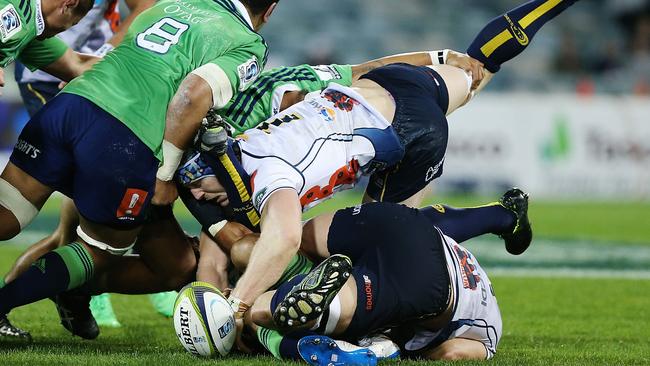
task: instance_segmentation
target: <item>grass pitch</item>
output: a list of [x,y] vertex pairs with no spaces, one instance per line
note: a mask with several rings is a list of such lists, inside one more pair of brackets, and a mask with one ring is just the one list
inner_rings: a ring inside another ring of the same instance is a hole
[[[495,359],[489,364],[502,365],[650,365],[650,282],[648,276],[634,277],[634,273],[626,279],[616,278],[627,262],[617,260],[597,262],[597,266],[612,270],[594,278],[564,277],[539,277],[520,269],[515,275],[502,270],[491,277],[499,302],[504,322],[504,332]],[[12,311],[11,318],[14,323],[32,332],[35,342],[29,345],[13,342],[0,341],[0,365],[199,365],[204,364],[261,365],[288,364],[269,357],[250,358],[236,355],[222,360],[200,360],[186,353],[176,339],[171,321],[156,314],[145,296],[131,296],[113,295],[113,304],[123,328],[103,330],[97,341],[85,341],[70,336],[59,324],[55,309],[49,301],[43,301]],[[650,203],[541,203],[531,206],[531,216],[540,242],[559,240],[570,245],[575,240],[592,243],[584,249],[607,254],[618,250],[635,257],[636,270],[650,268],[650,260],[645,257],[650,251]],[[52,229],[56,224],[57,202],[52,202],[26,235],[0,247],[0,272],[6,272],[27,243]],[[477,205],[486,200],[450,197],[438,200],[457,205]],[[329,202],[322,210],[355,202],[357,197],[347,195],[344,200]],[[179,215],[190,230],[197,229],[182,211]],[[494,263],[482,261],[489,275]],[[556,270],[558,265],[549,262],[549,270]],[[489,240],[472,245],[492,245]],[[477,362],[461,362],[452,364],[469,365]],[[400,362],[406,365],[424,364],[413,362]],[[471,250],[481,249],[468,245]]]

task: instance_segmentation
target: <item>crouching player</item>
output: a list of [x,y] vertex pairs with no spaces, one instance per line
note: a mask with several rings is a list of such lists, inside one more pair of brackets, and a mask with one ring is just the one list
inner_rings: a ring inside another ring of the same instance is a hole
[[[341,210],[332,214],[320,216],[305,225],[305,231],[313,235],[305,244],[305,249],[312,255],[329,257],[307,275],[300,275],[281,285],[278,289],[262,294],[252,307],[248,322],[253,327],[258,327],[261,341],[275,354],[287,358],[301,358],[314,365],[345,364],[372,364],[375,360],[373,352],[330,339],[326,335],[354,343],[364,336],[388,330],[388,335],[399,344],[403,356],[430,359],[488,359],[494,356],[502,331],[501,315],[489,278],[472,254],[457,242],[479,233],[473,228],[484,224],[463,219],[455,224],[468,229],[466,233],[450,226],[458,235],[458,239],[446,235],[436,225],[441,215],[435,208],[415,209],[392,203],[370,203]],[[515,188],[503,196],[520,210],[516,224],[531,229],[526,215],[527,195]],[[516,243],[508,243],[525,249],[531,241],[529,235]]]

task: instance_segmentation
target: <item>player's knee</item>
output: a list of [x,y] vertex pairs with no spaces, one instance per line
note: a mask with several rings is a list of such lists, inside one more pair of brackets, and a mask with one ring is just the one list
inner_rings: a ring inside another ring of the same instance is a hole
[[18,189],[4,179],[0,178],[0,216],[3,224],[0,228],[0,240],[8,240],[14,237],[34,219],[38,213],[38,209],[18,191]]

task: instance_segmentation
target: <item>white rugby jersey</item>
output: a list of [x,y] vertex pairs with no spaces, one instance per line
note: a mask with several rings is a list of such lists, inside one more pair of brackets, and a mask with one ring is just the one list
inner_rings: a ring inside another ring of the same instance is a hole
[[[76,25],[65,31],[57,35],[60,38],[72,49],[79,52],[92,54],[113,37],[119,23],[120,17],[117,0],[96,0],[92,9]],[[19,83],[42,82],[59,82],[57,78],[39,70],[33,72],[23,67],[22,74],[18,74],[16,79]]]
[[465,338],[479,341],[486,347],[487,360],[493,357],[502,334],[502,319],[496,298],[489,278],[476,259],[467,249],[457,243],[451,238],[441,233],[444,239],[445,253],[452,286],[454,290],[453,318],[447,327],[437,332],[419,330],[405,345],[407,351],[418,351],[433,343],[440,344],[446,340],[457,338]]
[[403,155],[403,149],[397,136],[386,119],[363,99],[363,97],[350,88],[331,83],[325,91],[309,93],[303,101],[274,116],[256,128],[247,131],[238,137],[243,168],[251,177],[251,187],[253,191],[253,203],[260,213],[269,196],[279,189],[295,189],[298,193],[303,210],[307,210],[338,191],[354,186],[361,174],[369,172],[369,168],[378,165],[378,158],[387,166],[396,163]]

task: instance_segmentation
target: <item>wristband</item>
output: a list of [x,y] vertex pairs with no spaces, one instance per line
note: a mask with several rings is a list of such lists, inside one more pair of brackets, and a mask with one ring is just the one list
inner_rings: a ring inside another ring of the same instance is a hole
[[163,140],[162,146],[163,158],[163,163],[158,169],[156,176],[156,178],[162,181],[171,181],[174,177],[176,171],[179,165],[183,155],[183,151],[167,140]]
[[241,300],[241,299],[234,297],[230,296],[228,299],[229,302],[232,310],[233,310],[235,319],[241,319],[243,318],[245,313],[249,310],[251,306]]
[[429,54],[431,58],[432,65],[441,65],[446,64],[448,56],[450,49],[446,49],[444,50],[430,51]]
[[105,43],[98,49],[93,53],[94,55],[99,57],[103,57],[109,52],[114,49],[114,46],[109,43]]

